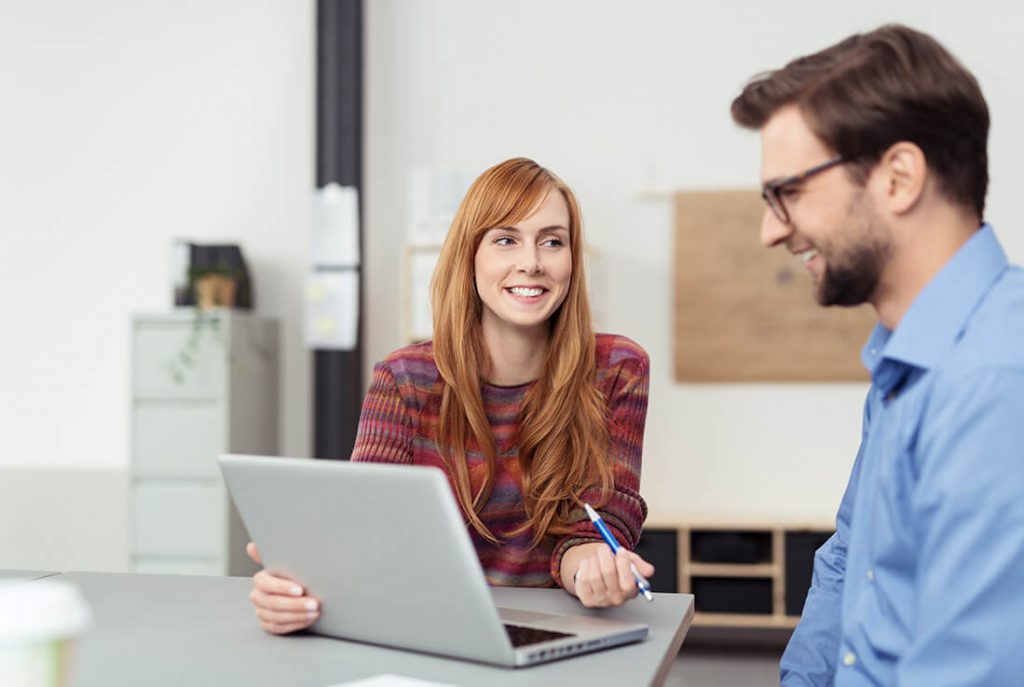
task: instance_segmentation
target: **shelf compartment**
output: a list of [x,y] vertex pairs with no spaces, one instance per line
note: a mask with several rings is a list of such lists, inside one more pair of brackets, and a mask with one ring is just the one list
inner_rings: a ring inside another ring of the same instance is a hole
[[771,615],[773,612],[774,586],[772,577],[714,577],[692,576],[690,588],[695,597],[695,611],[713,613]]
[[644,529],[634,552],[655,566],[655,573],[650,580],[652,591],[674,593],[678,591],[679,574],[678,567],[678,532],[674,529]]
[[690,557],[693,562],[724,564],[757,564],[773,562],[773,544],[771,531],[699,530],[690,531]]
[[833,534],[829,531],[810,531],[806,532],[786,532],[784,538],[784,552],[786,571],[784,583],[784,606],[786,615],[801,616],[808,591],[812,580],[814,557],[816,552]]

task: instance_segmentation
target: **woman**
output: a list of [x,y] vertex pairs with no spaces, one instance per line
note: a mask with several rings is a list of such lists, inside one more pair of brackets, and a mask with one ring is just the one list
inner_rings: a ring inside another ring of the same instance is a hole
[[[633,552],[647,509],[638,491],[648,383],[648,359],[641,347],[624,337],[592,333],[582,258],[580,213],[574,194],[558,177],[529,159],[515,158],[490,168],[476,180],[461,203],[444,244],[432,283],[434,340],[397,350],[375,366],[373,380],[364,402],[352,460],[437,466],[446,473],[465,517],[485,574],[490,584],[540,587],[560,585],[589,607],[620,605],[638,594],[630,563],[648,577],[654,568]],[[289,633],[311,625],[319,615],[318,605],[297,583],[262,571],[256,574],[251,597],[264,630]],[[624,548],[616,556],[600,538],[583,511],[583,502],[595,506]]]

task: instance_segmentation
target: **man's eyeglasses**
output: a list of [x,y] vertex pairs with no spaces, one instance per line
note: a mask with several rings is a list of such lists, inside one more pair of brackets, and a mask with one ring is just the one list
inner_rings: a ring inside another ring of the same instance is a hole
[[778,219],[785,224],[789,224],[789,214],[783,202],[783,193],[789,188],[831,168],[847,161],[843,156],[839,155],[825,162],[810,168],[798,174],[775,181],[767,183],[762,186],[762,197]]

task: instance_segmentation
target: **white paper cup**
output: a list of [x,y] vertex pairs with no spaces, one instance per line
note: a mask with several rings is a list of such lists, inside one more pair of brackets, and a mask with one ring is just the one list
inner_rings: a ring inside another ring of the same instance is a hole
[[44,580],[0,585],[0,685],[14,687],[66,687],[70,684],[72,657],[75,640],[87,627],[90,614],[87,606],[75,586],[68,582],[57,580]]

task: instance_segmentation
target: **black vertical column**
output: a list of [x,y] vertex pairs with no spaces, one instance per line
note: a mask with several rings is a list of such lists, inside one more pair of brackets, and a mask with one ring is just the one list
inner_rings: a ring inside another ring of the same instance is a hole
[[[317,163],[316,182],[318,189],[331,182],[356,188],[359,195],[360,229],[361,235],[363,209],[362,194],[363,22],[363,0],[317,0],[317,120],[316,131]],[[319,458],[348,459],[353,448],[361,405],[362,371],[362,307],[360,307],[356,348],[351,351],[315,350],[314,373],[315,412],[314,425],[314,455]],[[360,268],[360,298],[362,302],[363,280]]]

